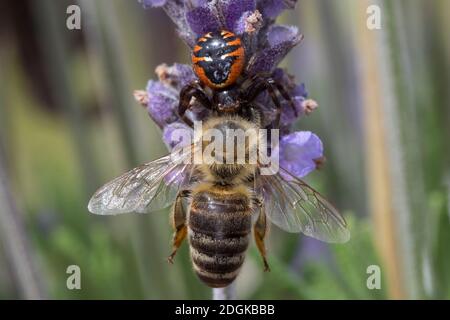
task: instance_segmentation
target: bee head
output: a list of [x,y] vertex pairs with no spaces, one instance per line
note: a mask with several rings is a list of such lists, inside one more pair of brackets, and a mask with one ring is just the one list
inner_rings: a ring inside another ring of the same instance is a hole
[[258,143],[258,132],[252,124],[241,118],[235,117],[237,118],[217,118],[221,121],[213,121],[212,125],[204,132],[203,139],[203,151],[208,150],[207,154],[213,158],[209,161],[218,164],[248,164],[252,155],[256,156]]

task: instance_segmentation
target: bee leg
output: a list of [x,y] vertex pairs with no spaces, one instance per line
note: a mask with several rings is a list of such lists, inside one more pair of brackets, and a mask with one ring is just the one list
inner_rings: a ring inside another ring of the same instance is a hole
[[263,260],[264,268],[264,272],[270,271],[270,268],[266,259],[266,250],[264,242],[264,239],[266,235],[268,230],[268,226],[266,218],[265,212],[261,209],[257,220],[254,226],[254,236],[257,247],[260,253]]
[[173,251],[167,259],[169,263],[173,264],[173,259],[178,249],[181,245],[187,234],[186,218],[186,214],[185,210],[183,206],[183,197],[187,197],[187,193],[183,191],[178,194],[173,207],[172,215],[171,220],[173,227],[175,230],[173,237],[172,242]]
[[204,107],[208,109],[212,109],[212,105],[210,100],[202,89],[197,86],[196,83],[192,83],[183,87],[180,93],[180,96],[178,109],[178,113],[180,117],[185,123],[191,127],[193,127],[192,121],[185,116],[186,111],[190,109],[191,105],[191,100],[194,96]]

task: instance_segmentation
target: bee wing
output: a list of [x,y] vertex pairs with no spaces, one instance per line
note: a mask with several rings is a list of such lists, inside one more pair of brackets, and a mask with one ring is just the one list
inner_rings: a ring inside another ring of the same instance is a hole
[[160,181],[156,190],[155,194],[149,203],[141,210],[135,210],[138,212],[143,213],[157,211],[172,205],[174,201],[182,187],[187,185],[190,179],[192,169],[192,165],[183,165],[185,166],[180,166],[168,172]]
[[186,151],[176,159],[171,154],[135,168],[116,178],[99,189],[91,198],[88,205],[88,210],[93,213],[104,215],[111,215],[132,212],[137,212],[142,213],[154,211],[164,208],[172,204],[181,186],[189,179],[191,166],[190,164],[185,164],[184,161],[190,153]]
[[318,192],[301,180],[295,177],[284,169],[280,168],[283,172],[283,176],[279,173],[271,175],[263,175],[259,176],[260,183],[259,190],[264,199],[264,204],[266,213],[269,220],[279,227],[289,232],[301,232],[308,236],[327,242],[334,243],[342,243],[349,240],[350,234],[344,219],[334,207]]

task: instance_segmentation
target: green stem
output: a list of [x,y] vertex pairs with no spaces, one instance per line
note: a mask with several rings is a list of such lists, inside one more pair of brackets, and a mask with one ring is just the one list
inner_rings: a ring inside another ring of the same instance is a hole
[[2,145],[0,145],[0,239],[4,246],[6,253],[7,259],[13,279],[13,283],[17,286],[22,298],[27,299],[45,299],[47,295],[42,276],[36,265],[35,255],[32,250],[23,219],[10,188],[9,181],[5,165]]
[[59,6],[54,4],[54,2],[49,0],[33,1],[34,9],[35,21],[41,41],[41,49],[46,60],[46,64],[49,70],[49,76],[53,90],[52,92],[59,107],[63,110],[65,117],[69,124],[76,151],[84,175],[85,191],[87,195],[93,192],[98,186],[97,170],[95,170],[91,149],[89,143],[87,127],[82,115],[81,109],[81,105],[74,91],[75,87],[70,75],[70,64],[67,58],[67,37],[63,34],[63,30],[67,31],[64,19],[65,15],[57,10]]
[[236,285],[234,281],[233,283],[228,286],[224,288],[213,288],[212,290],[213,300],[233,300],[237,299],[236,292]]

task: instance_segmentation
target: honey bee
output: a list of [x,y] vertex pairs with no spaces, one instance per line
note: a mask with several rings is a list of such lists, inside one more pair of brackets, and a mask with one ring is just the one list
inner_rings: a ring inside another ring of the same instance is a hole
[[[89,211],[96,214],[109,215],[131,212],[145,213],[157,211],[172,205],[171,222],[175,231],[172,240],[173,250],[168,259],[171,263],[183,240],[187,237],[194,271],[205,284],[214,288],[228,286],[237,276],[244,261],[252,232],[263,263],[265,271],[269,270],[264,242],[270,222],[289,232],[299,232],[326,242],[346,242],[350,235],[344,219],[332,205],[320,194],[304,182],[280,167],[278,172],[270,175],[261,174],[263,167],[261,159],[255,162],[249,161],[251,152],[264,147],[266,142],[259,138],[245,140],[245,161],[241,163],[227,163],[223,160],[232,152],[236,152],[236,145],[230,148],[225,142],[224,152],[213,152],[200,163],[193,162],[193,154],[198,151],[204,152],[209,145],[202,135],[180,153],[173,153],[135,168],[101,187],[92,197],[88,206]],[[256,116],[246,119],[237,115],[226,115],[208,118],[203,125],[203,132],[212,129],[224,133],[225,140],[229,139],[228,130],[242,129],[244,131],[261,129]]]

